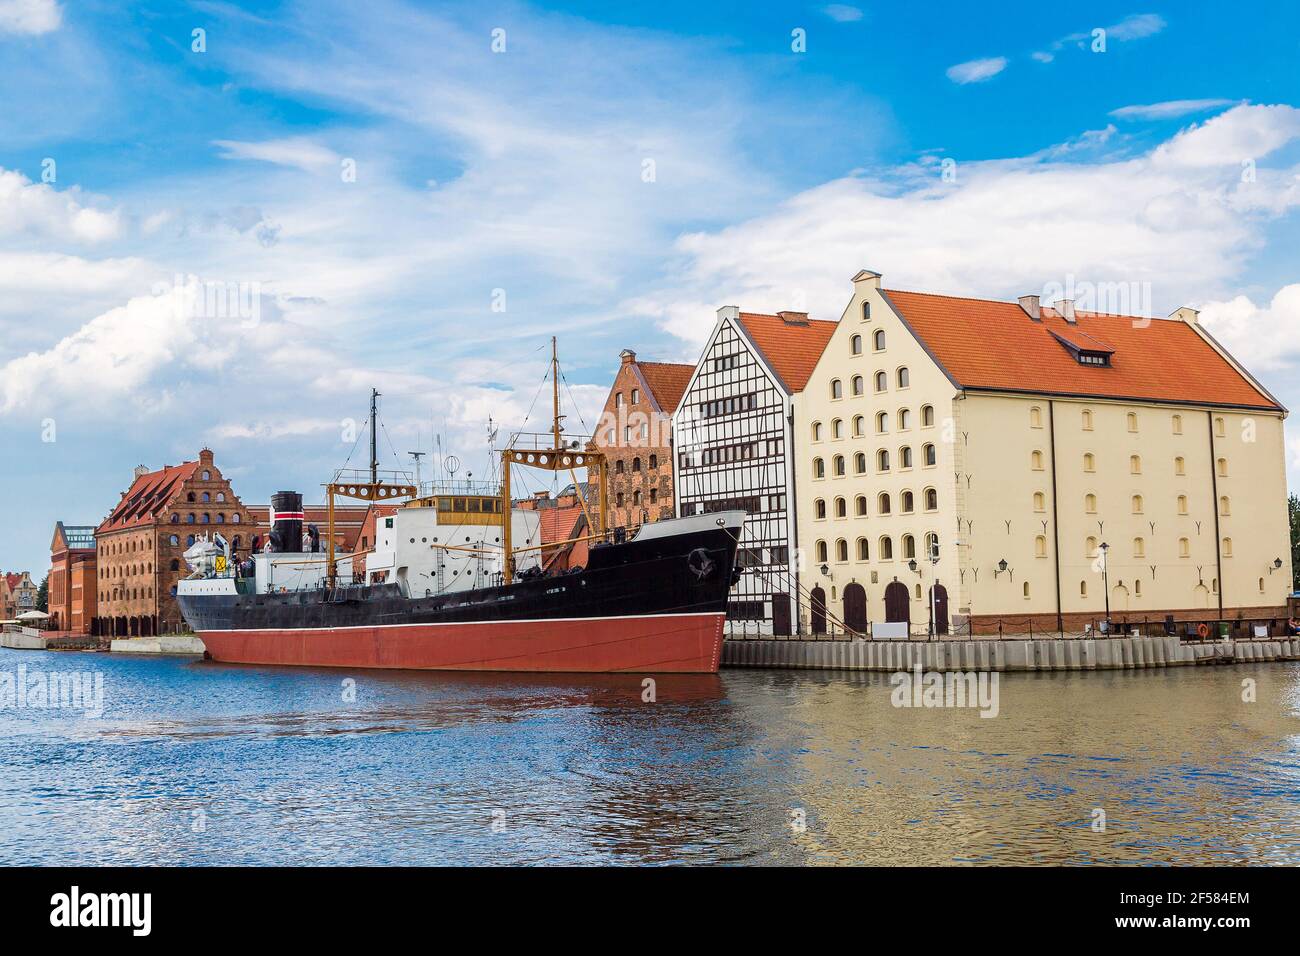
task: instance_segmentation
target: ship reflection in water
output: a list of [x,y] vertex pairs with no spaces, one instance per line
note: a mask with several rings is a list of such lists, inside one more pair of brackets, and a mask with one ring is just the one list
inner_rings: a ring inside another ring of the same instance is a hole
[[[105,675],[105,715],[96,721],[44,708],[5,709],[0,728],[0,863],[94,864],[449,863],[482,864],[723,862],[812,864],[1131,863],[1165,864],[1300,863],[1300,666],[1292,664],[1057,675],[1003,675],[998,717],[984,720],[977,711],[893,707],[887,675],[760,671],[658,677],[649,689],[641,676],[502,675],[255,668],[170,659],[0,651],[0,671],[98,669]],[[1241,702],[1243,677],[1257,679],[1257,703]]]

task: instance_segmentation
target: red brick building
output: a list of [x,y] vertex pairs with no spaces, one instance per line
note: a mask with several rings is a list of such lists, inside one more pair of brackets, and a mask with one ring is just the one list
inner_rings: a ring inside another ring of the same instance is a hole
[[611,527],[627,527],[674,516],[671,440],[671,419],[694,370],[694,365],[638,361],[634,351],[623,350],[620,364],[592,444],[608,458],[609,488],[600,490],[598,472],[588,474],[595,494],[605,494]]
[[51,542],[51,567],[48,579],[48,608],[50,629],[84,635],[94,633],[98,594],[95,531],[94,526],[68,526],[58,521]]
[[214,463],[212,451],[203,448],[198,459],[153,471],[138,467],[132,484],[102,523],[95,529],[98,633],[109,636],[142,636],[179,631],[184,627],[174,595],[177,584],[188,572],[182,555],[200,534],[218,532],[228,539],[236,553],[247,553],[253,535],[263,529],[251,522],[249,513]]
[[38,586],[31,580],[30,572],[7,572],[0,576],[0,619],[8,620],[15,619],[20,614],[37,609]]

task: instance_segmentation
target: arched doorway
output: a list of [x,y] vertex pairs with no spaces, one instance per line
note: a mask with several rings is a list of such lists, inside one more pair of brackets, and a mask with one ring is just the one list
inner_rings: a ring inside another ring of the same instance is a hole
[[826,599],[825,592],[821,586],[815,586],[811,593],[811,626],[813,635],[826,634]]
[[949,633],[948,603],[948,597],[945,586],[937,583],[931,587],[931,605],[933,630],[936,635],[945,635]]
[[907,586],[901,582],[894,580],[885,589],[886,622],[902,622],[910,624],[910,600]]
[[867,602],[865,588],[854,581],[845,587],[843,596],[844,614],[844,623],[850,631],[863,635],[867,629]]

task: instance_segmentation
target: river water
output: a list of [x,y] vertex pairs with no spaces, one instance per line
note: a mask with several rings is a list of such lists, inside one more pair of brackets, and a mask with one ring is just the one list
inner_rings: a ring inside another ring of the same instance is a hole
[[[254,668],[174,658],[0,650],[0,864],[569,864],[631,863],[868,864],[1094,863],[1171,864],[1300,864],[1300,665],[1279,663],[1119,672],[999,675],[996,718],[976,709],[896,707],[889,674],[725,670],[719,677],[660,677],[649,695],[640,677],[520,676]],[[34,689],[53,672],[92,671],[102,676],[103,716],[3,699],[5,675]]]

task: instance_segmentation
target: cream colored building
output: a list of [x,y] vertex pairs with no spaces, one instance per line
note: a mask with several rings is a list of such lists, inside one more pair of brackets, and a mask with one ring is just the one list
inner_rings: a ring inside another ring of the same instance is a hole
[[1200,327],[1191,308],[1157,320],[1080,311],[1068,300],[1046,307],[1033,295],[1012,303],[883,290],[880,275],[864,270],[855,277],[853,295],[805,387],[795,400],[797,538],[808,570],[801,618],[806,628],[865,630],[867,622],[910,620],[912,633],[927,631],[935,610],[941,626],[971,624],[975,632],[1081,631],[1109,616],[1117,625],[1175,619],[1180,632],[1196,621],[1284,618],[1291,573],[1283,427],[1286,410]]

